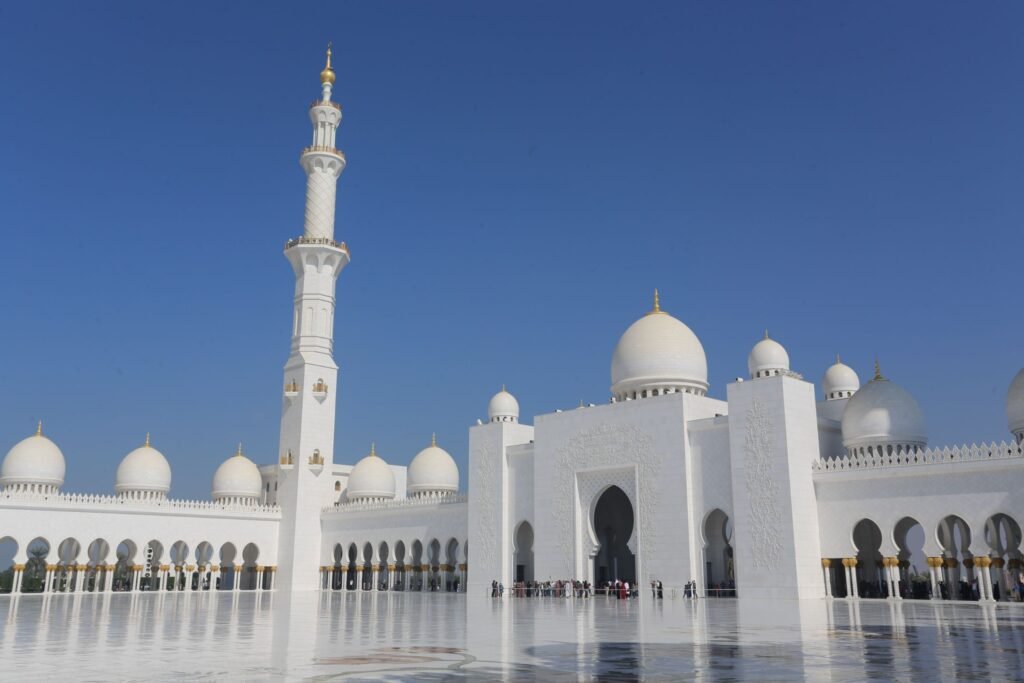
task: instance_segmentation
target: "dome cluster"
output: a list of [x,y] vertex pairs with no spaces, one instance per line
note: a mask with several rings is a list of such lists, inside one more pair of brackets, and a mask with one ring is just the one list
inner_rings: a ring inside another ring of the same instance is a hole
[[[436,444],[436,437],[432,437],[431,445],[422,450],[414,457],[407,470],[407,493],[409,497],[442,497],[457,494],[459,486],[459,473],[457,465],[451,455]],[[371,448],[370,454],[360,460],[349,473],[346,497],[349,502],[383,502],[396,498],[396,480],[391,467],[376,453],[375,444]]]
[[[58,493],[64,482],[66,468],[63,454],[53,441],[43,435],[41,422],[35,434],[19,442],[7,453],[0,468],[0,488],[8,492],[50,495]],[[172,477],[170,464],[164,455],[152,445],[148,433],[144,444],[128,453],[119,463],[115,477],[115,492],[120,499],[135,501],[165,501],[170,490]],[[213,478],[213,499],[227,504],[258,504],[261,495],[262,481],[258,466],[243,455],[240,444],[238,452],[219,467]]]

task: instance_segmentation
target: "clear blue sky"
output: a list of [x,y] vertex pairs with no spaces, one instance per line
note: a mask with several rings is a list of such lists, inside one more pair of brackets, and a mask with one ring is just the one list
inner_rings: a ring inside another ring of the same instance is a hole
[[283,366],[288,350],[294,277],[280,250],[302,228],[304,180],[297,153],[311,139],[306,107],[317,94],[324,45],[333,39],[344,120],[338,139],[350,162],[339,184],[337,235],[352,247],[353,261],[339,282],[336,353],[341,369],[336,460],[354,462],[375,442],[385,459],[405,465],[435,430],[465,471],[467,432],[503,381],[517,394],[526,416],[608,399],[610,353],[622,331],[650,306],[651,289],[660,287],[664,307],[695,329],[708,353],[712,395],[722,397],[765,327],[789,349],[794,368],[817,382],[837,350],[867,380],[876,353],[887,375],[913,391],[925,410],[933,444],[1005,438],[1005,387],[1024,362],[1021,272],[1024,218],[1024,5],[1017,3],[397,3],[320,2],[304,4],[9,3],[0,9],[0,223],[3,227],[0,452],[30,433],[40,417],[69,460],[66,490],[111,492],[117,463],[148,432],[173,465],[175,497],[207,497],[213,471],[240,439],[261,463],[275,460]]

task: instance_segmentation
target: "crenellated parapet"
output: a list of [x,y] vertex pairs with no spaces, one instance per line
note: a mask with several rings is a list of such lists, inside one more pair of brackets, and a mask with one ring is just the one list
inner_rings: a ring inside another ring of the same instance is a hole
[[325,514],[341,514],[356,513],[364,511],[389,510],[402,510],[410,508],[437,507],[435,506],[464,504],[468,502],[468,495],[449,495],[445,496],[432,496],[414,497],[382,501],[378,500],[368,501],[354,501],[341,505],[325,506],[322,511]]
[[989,444],[976,444],[937,448],[895,448],[886,452],[862,453],[858,451],[852,454],[819,459],[812,464],[812,469],[816,472],[839,472],[889,468],[900,468],[955,463],[973,463],[1010,460],[1024,458],[1024,444],[1002,442],[998,443],[993,442]]
[[5,490],[0,495],[0,507],[9,504],[19,507],[35,506],[49,508],[101,508],[106,510],[125,509],[165,512],[169,514],[185,512],[209,512],[215,514],[225,512],[240,512],[257,514],[269,517],[278,517],[281,511],[278,505],[247,504],[238,499],[219,501],[154,498],[127,498],[116,495],[77,493],[61,493],[54,495],[34,492]]

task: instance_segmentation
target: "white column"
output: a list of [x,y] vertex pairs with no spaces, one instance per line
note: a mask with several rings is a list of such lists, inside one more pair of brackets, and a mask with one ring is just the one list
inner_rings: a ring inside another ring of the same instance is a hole
[[857,570],[856,571],[857,562],[855,558],[851,558],[851,568],[850,566],[851,575],[852,593],[854,598],[859,598],[859,594]]
[[275,585],[275,579],[277,571],[277,566],[272,566],[269,568],[270,572],[270,576],[269,589],[274,591]]
[[260,592],[263,590],[263,581],[264,569],[262,566],[258,566],[257,571],[256,590]]
[[379,587],[379,564],[372,564],[372,577],[371,590],[377,591]]
[[240,592],[240,586],[242,578],[243,565],[234,565],[233,582],[233,592]]
[[825,594],[827,598],[832,598],[831,579],[831,564],[830,560],[823,560],[823,576],[825,584]]

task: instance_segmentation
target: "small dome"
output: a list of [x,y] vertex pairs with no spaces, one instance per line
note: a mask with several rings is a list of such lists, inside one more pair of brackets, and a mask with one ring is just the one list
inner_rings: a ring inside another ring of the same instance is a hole
[[235,456],[230,457],[219,466],[213,477],[212,496],[214,500],[238,498],[259,498],[262,492],[262,480],[258,466],[242,453],[241,443]]
[[376,454],[374,445],[372,446],[370,454],[362,459],[354,466],[349,475],[347,491],[347,496],[350,501],[355,501],[369,499],[393,499],[396,495],[396,486],[394,474],[385,461]]
[[706,358],[704,350],[697,336],[682,322],[661,310],[656,290],[653,310],[632,324],[621,337],[614,351],[611,366],[612,394],[620,399],[638,397],[642,392],[668,390],[705,394],[708,387]]
[[876,366],[876,375],[874,379],[855,393],[844,408],[841,422],[844,448],[852,449],[885,446],[924,447],[927,443],[927,435],[923,413],[913,396],[897,384],[882,377]]
[[827,369],[822,380],[822,386],[826,401],[851,397],[860,387],[859,377],[853,369],[847,365],[843,364],[837,354],[836,362]]
[[790,367],[788,353],[782,345],[769,337],[766,329],[764,338],[755,344],[748,357],[748,368],[751,378],[757,378],[775,375],[788,371]]
[[408,494],[447,493],[457,493],[459,485],[459,473],[457,465],[449,453],[436,445],[436,439],[432,439],[431,445],[419,452],[408,466],[407,481]]
[[0,484],[4,487],[13,487],[21,485],[33,485],[57,488],[63,485],[66,469],[64,456],[55,443],[42,434],[41,422],[35,434],[17,443],[7,454],[0,468]]
[[171,467],[162,453],[150,445],[148,433],[145,444],[127,454],[117,468],[115,484],[115,489],[118,494],[133,492],[164,495],[170,490],[171,480]]
[[1022,434],[1024,434],[1024,368],[1016,374],[1009,387],[1006,402],[1006,411],[1009,429],[1020,439]]
[[501,390],[490,399],[488,410],[488,414],[490,422],[518,422],[519,416],[519,405],[517,399],[510,393],[506,389],[503,385]]

